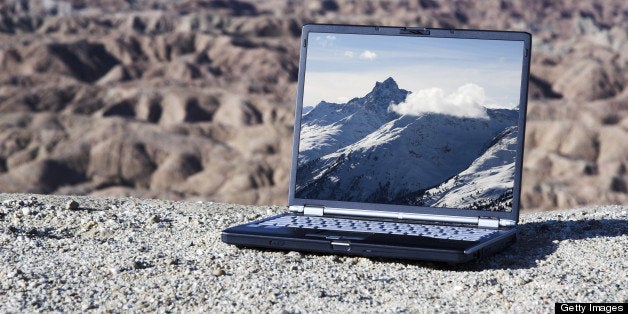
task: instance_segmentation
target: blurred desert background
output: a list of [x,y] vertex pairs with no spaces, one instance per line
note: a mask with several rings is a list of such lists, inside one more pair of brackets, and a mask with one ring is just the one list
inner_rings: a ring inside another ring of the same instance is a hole
[[596,204],[628,204],[628,92],[625,88],[628,71],[628,2],[620,0],[596,1],[355,1],[347,0],[307,1],[139,0],[1,0],[0,5],[0,192],[18,192],[202,200],[251,204],[286,204],[287,197],[298,67],[300,27],[307,23],[331,23],[528,31],[533,34],[533,44],[522,196],[524,210],[549,210]]

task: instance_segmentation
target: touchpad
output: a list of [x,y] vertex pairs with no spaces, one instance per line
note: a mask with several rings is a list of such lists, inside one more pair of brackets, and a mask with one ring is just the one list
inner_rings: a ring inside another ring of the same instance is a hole
[[320,238],[324,238],[330,240],[363,240],[369,237],[371,235],[367,233],[353,233],[349,234],[336,231],[329,231],[324,230],[314,233],[307,233],[306,236]]

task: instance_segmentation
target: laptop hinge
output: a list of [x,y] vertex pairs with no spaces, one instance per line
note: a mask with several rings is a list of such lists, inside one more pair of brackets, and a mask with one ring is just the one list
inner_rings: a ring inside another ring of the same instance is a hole
[[304,215],[317,216],[323,216],[324,214],[324,207],[320,206],[305,205],[304,207],[303,205],[303,213]]
[[325,207],[323,213],[325,215],[330,215],[351,216],[356,217],[377,218],[403,220],[411,220],[427,222],[459,223],[476,225],[478,221],[478,217],[453,216],[426,214],[422,214],[406,212],[381,211],[371,210],[362,210],[342,208]]
[[478,220],[478,227],[483,228],[495,229],[499,228],[500,224],[500,220],[498,218],[486,217],[479,217]]
[[292,205],[288,207],[291,212],[300,213],[313,216],[322,216],[326,214],[333,215],[379,218],[398,219],[439,222],[460,223],[472,224],[482,228],[492,228],[496,229],[500,227],[511,227],[516,226],[516,221],[507,219],[501,219],[494,217],[474,217],[434,215],[410,213],[374,211],[368,210],[360,210],[337,208],[327,208],[317,205]]

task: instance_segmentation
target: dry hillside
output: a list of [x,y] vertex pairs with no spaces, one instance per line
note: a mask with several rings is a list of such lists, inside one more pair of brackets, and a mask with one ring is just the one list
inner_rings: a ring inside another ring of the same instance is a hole
[[620,0],[598,1],[374,1],[329,0],[320,2],[282,1],[175,1],[9,0],[0,2],[0,192],[17,192],[97,195],[127,195],[176,199],[203,199],[250,204],[282,204],[286,203],[301,25],[312,22],[517,30],[533,33],[533,57],[522,200],[525,209],[557,209],[589,204],[628,204],[628,95],[626,84],[628,3]]

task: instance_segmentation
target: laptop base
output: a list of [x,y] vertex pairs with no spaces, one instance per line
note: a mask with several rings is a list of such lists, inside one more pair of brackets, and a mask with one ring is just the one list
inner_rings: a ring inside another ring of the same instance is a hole
[[505,230],[494,237],[485,241],[477,242],[458,241],[409,236],[373,234],[366,233],[333,231],[299,228],[265,228],[257,226],[258,221],[225,229],[222,233],[221,240],[226,243],[245,247],[262,248],[291,251],[300,251],[368,257],[372,257],[462,263],[492,255],[502,250],[516,242],[516,229]]

